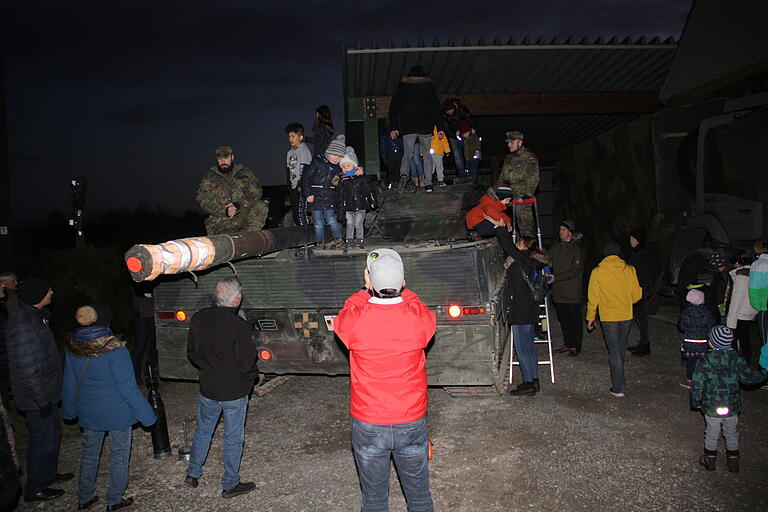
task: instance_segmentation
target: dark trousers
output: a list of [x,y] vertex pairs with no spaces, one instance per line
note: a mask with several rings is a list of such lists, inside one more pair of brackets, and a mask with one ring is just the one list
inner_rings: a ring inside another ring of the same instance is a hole
[[574,348],[580,351],[582,347],[583,331],[583,320],[581,310],[581,304],[561,303],[555,303],[557,318],[563,332],[564,344],[565,348]]
[[295,189],[289,187],[289,197],[291,205],[293,222],[297,226],[301,226],[308,225],[307,212],[307,205],[306,200],[303,196],[298,187]]
[[633,314],[635,323],[637,324],[640,335],[640,340],[637,344],[649,346],[648,325],[648,320],[646,308],[647,304],[647,300],[644,298],[633,305]]
[[752,353],[750,335],[750,331],[754,322],[750,320],[738,320],[735,332],[735,336],[738,343],[738,352],[745,360],[747,364],[751,364],[752,358]]
[[401,163],[402,163],[403,153],[399,152],[397,153],[392,153],[388,154],[386,159],[388,175],[387,177],[390,182],[395,182],[399,179]]
[[[150,366],[156,371],[158,363],[158,357],[156,345],[156,335],[154,319],[150,318],[138,318],[135,323],[135,341],[131,356],[134,368],[134,372],[137,382],[141,382],[143,370]],[[145,352],[147,353],[147,361],[145,366],[143,362]]]
[[57,473],[61,435],[61,424],[58,409],[54,408],[46,417],[41,416],[39,409],[24,411],[26,424],[29,436],[27,458],[27,480],[24,492],[25,496],[31,496],[54,483]]
[[478,233],[481,237],[485,238],[494,237],[495,235],[495,225],[489,221],[485,219],[479,223],[472,228],[472,230]]

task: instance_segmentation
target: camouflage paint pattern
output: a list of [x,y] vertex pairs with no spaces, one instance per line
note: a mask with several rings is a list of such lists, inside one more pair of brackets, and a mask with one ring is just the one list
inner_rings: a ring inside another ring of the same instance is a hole
[[[538,160],[535,154],[522,145],[519,150],[506,156],[505,160],[496,185],[500,186],[504,181],[508,181],[515,198],[523,196],[534,196],[539,183],[539,167]],[[532,208],[528,206],[515,207],[516,222],[521,235],[535,237]]]
[[[258,179],[248,167],[235,163],[230,173],[222,173],[217,166],[213,166],[208,170],[198,186],[196,198],[201,207],[208,215],[205,221],[206,231],[208,235],[258,230],[264,226],[268,213],[268,206],[262,199],[262,187]],[[227,203],[237,203],[240,207],[237,213],[231,218],[226,215],[226,207]]]

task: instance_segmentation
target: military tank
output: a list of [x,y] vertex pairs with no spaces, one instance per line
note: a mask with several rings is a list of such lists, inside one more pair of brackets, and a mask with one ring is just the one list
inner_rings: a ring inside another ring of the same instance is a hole
[[236,273],[243,285],[242,311],[253,330],[253,339],[258,348],[260,372],[278,374],[348,374],[348,352],[334,334],[333,321],[346,299],[361,287],[367,251],[379,247],[390,247],[402,254],[407,284],[437,315],[437,331],[427,350],[428,385],[462,389],[479,386],[495,386],[499,392],[505,391],[508,366],[508,329],[505,313],[509,299],[503,265],[505,256],[495,240],[468,241],[464,217],[483,192],[473,185],[465,184],[436,188],[433,193],[399,193],[391,189],[379,192],[380,207],[366,218],[366,249],[320,250],[313,245],[312,226],[268,229],[262,231],[175,240],[154,246],[142,245],[131,247],[124,259],[135,281],[158,279],[154,291],[157,343],[161,378],[197,380],[198,372],[185,357],[189,320],[196,311],[209,306],[214,285],[220,280]]

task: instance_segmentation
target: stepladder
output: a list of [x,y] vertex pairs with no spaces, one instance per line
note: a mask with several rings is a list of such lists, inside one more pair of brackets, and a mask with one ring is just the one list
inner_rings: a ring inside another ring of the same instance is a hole
[[[555,384],[555,374],[551,331],[549,295],[547,295],[539,305],[538,321],[534,328],[534,346],[536,350],[538,366],[549,367],[551,384]],[[535,235],[539,248],[543,248],[541,229],[539,219],[537,198],[528,198],[524,199],[516,199],[511,202],[513,229],[511,234],[515,243],[521,235],[518,220],[518,208],[530,208],[535,227]],[[509,337],[509,385],[513,382],[514,366],[520,366],[520,362],[516,358],[514,334],[514,329],[510,328]],[[544,345],[544,351],[537,348]]]

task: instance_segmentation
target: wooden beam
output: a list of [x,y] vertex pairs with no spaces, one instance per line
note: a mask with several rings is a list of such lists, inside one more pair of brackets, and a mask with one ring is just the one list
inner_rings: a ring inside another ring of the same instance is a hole
[[[477,116],[547,115],[568,114],[625,114],[632,113],[645,114],[659,111],[663,106],[659,100],[657,91],[620,91],[618,92],[540,92],[449,94],[439,94],[441,102],[446,98],[457,97]],[[391,96],[376,96],[376,118],[387,118]]]

